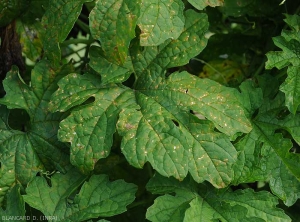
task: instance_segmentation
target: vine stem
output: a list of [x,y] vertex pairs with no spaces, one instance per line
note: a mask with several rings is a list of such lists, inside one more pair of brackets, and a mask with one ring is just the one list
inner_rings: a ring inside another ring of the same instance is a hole
[[192,60],[198,61],[202,63],[203,64],[207,65],[209,67],[217,73],[221,75],[225,83],[226,81],[226,80],[224,76],[221,72],[216,69],[211,65],[203,60],[196,58],[192,58]]

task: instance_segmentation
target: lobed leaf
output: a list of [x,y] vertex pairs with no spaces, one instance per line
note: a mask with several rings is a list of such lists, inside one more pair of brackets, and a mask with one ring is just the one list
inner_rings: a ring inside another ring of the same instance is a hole
[[31,61],[35,61],[40,58],[42,51],[42,47],[43,47],[41,39],[41,34],[43,31],[41,25],[41,23],[36,21],[32,24],[27,24],[20,20],[16,20],[16,31],[19,35],[20,37],[20,42],[22,46],[22,51]]
[[133,46],[132,58],[133,66],[135,73],[138,78],[141,76],[143,77],[136,83],[136,87],[145,88],[149,85],[158,84],[165,76],[165,72],[167,68],[177,67],[188,63],[191,58],[196,56],[203,50],[207,43],[207,39],[204,37],[208,29],[208,19],[206,14],[196,12],[192,10],[187,10],[184,14],[186,19],[184,29],[178,38],[179,39],[167,40],[162,44],[157,47],[145,47],[143,52],[137,51]]
[[299,88],[300,84],[300,75],[299,77],[300,67],[298,66],[290,66],[287,71],[288,76],[285,81],[280,87],[280,90],[285,93],[286,102],[285,103],[288,108],[292,113],[296,113],[297,110],[300,103],[300,92]]
[[12,187],[12,188],[7,194],[7,199],[6,210],[2,210],[4,209],[0,208],[0,213],[2,220],[13,220],[22,221],[22,222],[26,221],[25,212],[25,204],[23,199],[20,193],[20,186],[18,185],[16,185]]
[[133,1],[131,0],[118,0],[100,1],[102,0],[96,2],[94,9],[90,12],[90,25],[91,33],[95,39],[98,39],[101,43],[102,48],[105,56],[109,61],[120,65],[124,63],[128,55],[128,49],[130,41],[135,37],[135,29],[139,15],[140,7],[140,0]]
[[274,44],[283,50],[281,51],[272,51],[267,53],[266,55],[268,59],[266,63],[266,68],[270,69],[274,67],[281,69],[288,66],[288,72],[287,70],[288,77],[282,85],[281,84],[280,90],[285,93],[286,99],[285,103],[289,110],[294,114],[295,114],[300,103],[299,96],[300,91],[298,86],[297,73],[299,69],[300,64],[299,59],[300,53],[299,49],[300,45],[300,40],[299,33],[300,25],[296,23],[300,18],[300,16],[296,15],[286,15],[285,22],[290,26],[291,30],[283,30],[280,36],[273,38]]
[[104,56],[104,54],[101,48],[100,47],[92,46],[89,51],[90,60],[89,65],[97,72],[101,75],[101,80],[102,84],[115,83],[121,83],[128,79],[131,74],[133,70],[131,59],[128,55],[123,65],[117,65],[113,63],[108,61]]
[[178,0],[162,0],[158,1],[152,0],[141,0],[141,9],[140,16],[138,20],[138,25],[141,30],[140,41],[141,46],[156,46],[162,44],[166,40],[170,38],[172,39],[176,39],[179,37],[183,30],[185,22],[185,18],[183,14],[184,5],[182,1]]
[[[116,73],[109,76],[107,70],[99,65],[109,64],[109,61],[103,61],[98,64],[96,59],[102,59],[103,53],[100,48],[92,48],[90,65],[101,74],[101,81],[95,76],[88,74],[83,75],[71,74],[59,81],[59,88],[53,96],[50,105],[52,111],[65,111],[75,106],[70,116],[60,123],[59,140],[71,143],[71,162],[78,167],[81,171],[86,173],[93,170],[95,163],[109,154],[112,143],[112,137],[116,130],[116,123],[119,134],[123,136],[121,148],[129,163],[134,166],[141,168],[148,160],[156,170],[164,176],[173,176],[181,180],[190,172],[197,182],[208,181],[217,187],[224,187],[229,184],[232,179],[232,166],[236,160],[236,151],[227,137],[214,131],[214,127],[206,121],[200,121],[194,116],[190,114],[190,110],[197,111],[213,122],[219,130],[231,136],[239,132],[247,132],[251,130],[251,126],[245,115],[236,90],[227,88],[215,82],[207,80],[202,80],[185,72],[172,74],[166,79],[165,70],[171,67],[187,63],[189,59],[199,53],[204,47],[207,41],[204,37],[208,27],[207,16],[196,12],[189,9],[185,14],[186,18],[185,29],[176,40],[169,40],[157,47],[146,47],[141,52],[136,41],[132,42],[128,65],[118,65],[110,63]],[[126,78],[131,69],[130,63],[137,78],[132,89],[120,85],[108,84],[112,82],[119,82],[118,78]],[[82,103],[86,104],[80,107],[76,107]],[[91,96],[96,101],[90,101]]]
[[42,40],[44,46],[45,56],[48,60],[52,62],[53,65],[57,67],[61,58],[61,54],[59,46],[59,43],[63,42],[67,37],[78,17],[81,11],[82,6],[84,2],[88,2],[92,0],[50,0],[46,11],[42,19],[42,25],[46,30],[43,35]]
[[83,172],[87,172],[93,170],[96,161],[109,155],[111,146],[113,141],[112,137],[116,130],[116,123],[118,114],[122,108],[125,108],[133,103],[132,93],[127,87],[119,87],[115,85],[107,85],[101,86],[90,77],[85,75],[70,74],[70,75],[60,81],[59,85],[65,87],[60,89],[53,95],[53,99],[51,105],[53,110],[57,109],[63,111],[73,106],[80,104],[92,96],[95,98],[95,102],[86,105],[72,112],[70,116],[61,122],[60,126],[59,135],[60,140],[71,143],[71,163],[79,167]]
[[189,3],[199,10],[203,10],[204,8],[208,6],[212,7],[221,6],[224,4],[224,0],[188,0]]
[[13,183],[18,182],[24,185],[28,183],[38,172],[46,169],[51,170],[56,169],[64,173],[64,166],[69,163],[69,159],[68,154],[64,152],[65,146],[60,142],[56,138],[58,128],[58,124],[64,116],[62,113],[50,113],[48,104],[50,96],[57,88],[56,83],[65,73],[71,71],[69,66],[62,67],[60,70],[53,70],[49,63],[42,59],[35,67],[32,72],[31,81],[31,86],[26,85],[19,76],[17,69],[13,68],[4,81],[4,88],[6,92],[5,97],[0,100],[0,104],[5,104],[8,108],[13,109],[17,108],[26,110],[30,118],[29,124],[25,126],[26,132],[11,129],[7,120],[9,115],[9,111],[1,105],[2,113],[6,113],[2,120],[0,131],[2,136],[0,138],[0,160],[1,164],[0,173],[1,178],[0,187],[3,191],[7,191]]
[[[252,121],[253,128],[251,132],[240,139],[236,146],[237,150],[240,151],[237,162],[234,167],[234,172],[235,174],[233,184],[254,182],[255,181],[263,181],[270,180],[270,187],[274,194],[284,201],[287,206],[291,206],[300,196],[299,190],[300,186],[299,175],[300,177],[300,172],[296,166],[299,161],[300,155],[295,153],[290,152],[292,145],[291,139],[285,138],[279,133],[274,133],[280,130],[286,130],[299,144],[299,122],[300,120],[298,115],[294,116],[291,114],[281,119],[278,118],[278,114],[283,109],[284,101],[283,95],[279,94],[274,100],[265,99],[265,102],[261,100],[258,114]],[[253,98],[258,95],[253,88],[249,86],[242,89],[242,93],[246,93],[248,98]],[[257,110],[253,109],[249,115],[252,115]]]
[[90,177],[89,181],[84,183],[79,192],[80,193],[73,194],[85,180],[87,176],[82,176],[77,170],[70,168],[66,175],[55,173],[51,178],[51,188],[47,183],[46,179],[42,177],[37,177],[32,180],[26,189],[26,195],[23,195],[24,201],[31,206],[39,210],[45,215],[57,216],[59,220],[66,221],[84,221],[92,218],[112,216],[126,211],[126,206],[135,200],[135,193],[137,189],[135,185],[126,183],[122,180],[113,181],[113,182],[108,181],[108,177],[104,175],[94,175]]
[[[227,191],[218,191],[208,185],[202,184],[198,186],[190,182],[185,181],[184,183],[174,180],[155,175],[147,184],[147,188],[150,192],[157,193],[171,193],[175,192],[175,195],[166,194],[157,198],[152,206],[147,211],[146,218],[151,221],[180,221],[199,221],[200,217],[206,220],[215,220],[235,222],[246,221],[291,221],[289,217],[282,210],[275,207],[278,203],[277,199],[268,192],[264,191],[259,192],[255,192],[251,189],[239,190],[233,192]],[[197,213],[200,216],[196,218]]]

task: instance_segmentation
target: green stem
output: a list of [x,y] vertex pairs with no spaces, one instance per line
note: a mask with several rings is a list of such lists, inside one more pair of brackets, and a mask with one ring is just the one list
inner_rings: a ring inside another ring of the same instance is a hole
[[223,74],[216,69],[208,63],[203,60],[196,58],[192,58],[192,60],[198,61],[202,63],[203,64],[207,65],[209,67],[221,76],[222,76],[222,77],[225,83],[226,81],[226,80]]
[[149,200],[143,200],[141,201],[135,202],[131,204],[127,207],[127,209],[131,209],[136,207],[139,206],[143,205],[148,204]]
[[264,68],[265,66],[265,58],[261,63],[257,70],[255,72],[253,76],[254,78],[258,76]]
[[75,53],[76,54],[80,51],[86,48],[86,46],[79,49],[75,50],[72,50],[69,54],[68,52],[65,56],[64,54],[64,58],[65,58]]
[[89,33],[90,33],[90,30],[88,25],[79,19],[76,21],[76,23],[84,32]]
[[87,44],[91,44],[95,41],[92,39],[69,39],[60,44],[61,47],[65,47],[71,44],[84,44],[89,45]]

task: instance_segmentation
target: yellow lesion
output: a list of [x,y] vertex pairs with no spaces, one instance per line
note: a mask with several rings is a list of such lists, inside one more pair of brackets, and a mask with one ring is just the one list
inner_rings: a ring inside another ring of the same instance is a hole
[[237,84],[241,83],[244,79],[245,78],[244,73],[247,66],[228,59],[224,60],[216,60],[206,63],[206,61],[202,71],[198,75],[198,77],[203,78],[208,78],[218,82],[222,84],[227,85]]

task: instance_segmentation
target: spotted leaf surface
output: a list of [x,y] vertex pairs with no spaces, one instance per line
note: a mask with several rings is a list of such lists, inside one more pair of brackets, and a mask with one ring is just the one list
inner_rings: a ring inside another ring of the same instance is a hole
[[[224,187],[230,183],[233,174],[231,167],[235,162],[237,157],[236,151],[225,134],[232,136],[239,132],[247,132],[251,131],[251,125],[245,116],[244,111],[238,98],[238,91],[223,86],[215,82],[207,80],[202,80],[185,72],[175,73],[166,78],[165,73],[166,69],[175,66],[179,63],[184,64],[203,49],[207,40],[203,37],[208,27],[207,16],[189,9],[185,14],[186,18],[185,29],[176,40],[169,40],[156,47],[150,46],[144,48],[141,52],[138,40],[132,43],[130,53],[131,60],[127,62],[129,66],[110,64],[115,73],[110,73],[101,64],[109,64],[108,61],[96,62],[103,59],[101,47],[92,47],[90,66],[101,75],[101,79],[97,75],[87,74],[83,75],[71,74],[59,81],[59,88],[53,95],[50,105],[52,111],[64,111],[76,107],[66,119],[60,123],[59,140],[71,143],[71,162],[86,173],[94,169],[95,163],[100,159],[108,156],[112,145],[112,137],[116,130],[116,124],[118,133],[123,136],[121,148],[129,163],[134,166],[140,168],[149,161],[155,170],[166,176],[172,176],[181,180],[185,178],[189,171],[198,183],[206,180],[218,187]],[[119,83],[118,78],[125,79],[129,72],[134,72],[136,79],[133,88],[125,87]],[[192,110],[200,113],[214,123],[202,122],[189,112]],[[214,127],[218,128],[222,133],[215,132]]]
[[128,56],[128,49],[130,41],[135,37],[135,28],[139,14],[140,0],[131,1],[133,0],[115,0],[103,1],[99,0],[90,14],[90,25],[91,33],[95,39],[98,39],[101,43],[102,48],[106,57],[109,60],[118,64],[123,64]]
[[51,113],[48,108],[48,103],[51,95],[57,88],[56,83],[60,78],[72,69],[68,66],[63,67],[59,70],[54,71],[48,62],[41,60],[35,67],[32,72],[31,81],[31,85],[26,85],[19,76],[17,68],[13,68],[4,81],[4,87],[7,94],[0,101],[1,104],[5,104],[9,109],[24,109],[28,114],[30,119],[24,125],[25,130],[12,130],[8,122],[9,112],[5,106],[1,106],[2,111],[6,113],[6,117],[2,119],[1,128],[0,148],[1,176],[1,189],[7,191],[10,186],[17,181],[23,184],[28,183],[39,171],[56,169],[64,173],[64,167],[69,161],[68,155],[62,150],[66,147],[56,139],[58,126],[59,121],[64,117],[61,113]]
[[143,51],[136,50],[136,48],[133,48],[132,56],[132,60],[134,71],[138,77],[143,77],[137,80],[137,87],[147,88],[149,85],[157,84],[164,78],[166,69],[187,64],[191,58],[199,54],[205,47],[207,43],[207,39],[204,37],[208,29],[208,19],[206,14],[198,13],[193,10],[187,10],[185,13],[185,24],[184,29],[178,38],[173,40],[167,40],[162,44],[156,47],[144,47]]
[[[212,124],[198,122],[197,118],[187,112],[191,109],[198,110],[202,109],[205,116],[215,122],[220,129],[224,126],[227,130],[226,133],[231,134],[242,131],[248,132],[251,128],[237,100],[234,100],[236,91],[222,86],[213,81],[207,82],[193,77],[186,72],[172,74],[165,83],[151,89],[143,90],[135,90],[115,85],[102,85],[98,83],[89,75],[82,75],[71,74],[59,81],[60,89],[52,96],[51,109],[63,111],[79,104],[94,96],[95,100],[73,110],[71,115],[60,123],[59,137],[62,141],[71,143],[71,162],[85,172],[92,170],[96,161],[107,156],[110,152],[110,148],[112,144],[112,136],[115,132],[117,123],[119,133],[124,136],[122,143],[122,150],[129,163],[140,168],[148,161],[161,174],[182,179],[190,172],[197,181],[209,180],[215,187],[223,187],[231,181],[232,177],[231,165],[235,162],[237,153],[227,137],[223,134],[214,132]],[[229,93],[227,98],[232,98],[229,103],[223,98],[218,98],[218,90]],[[206,104],[206,100],[213,100],[212,105]],[[229,108],[227,104],[232,104]]]
[[[94,175],[80,187],[82,183],[86,180],[86,177],[82,175],[75,169],[70,169],[67,174],[54,174],[51,178],[51,188],[47,183],[46,179],[42,177],[37,177],[32,180],[26,189],[26,195],[23,196],[26,203],[39,210],[46,215],[54,215],[62,221],[82,221],[99,217],[106,217],[116,215],[126,211],[126,206],[135,200],[135,194],[137,187],[122,180],[110,182],[107,176],[103,175]],[[72,200],[68,197],[74,193],[72,192],[80,188],[80,190]]]
[[131,90],[125,87],[119,87],[115,85],[100,85],[90,76],[83,76],[75,74],[71,74],[58,83],[65,88],[60,88],[53,96],[53,100],[51,104],[53,110],[58,109],[63,111],[75,105],[80,104],[89,98],[94,97],[95,101],[73,111],[71,115],[61,122],[58,136],[62,141],[71,143],[71,162],[84,172],[87,172],[92,170],[96,161],[109,155],[113,140],[113,135],[116,130],[116,123],[120,110],[135,103],[134,102]]
[[133,69],[131,59],[128,55],[123,65],[117,65],[112,62],[108,61],[105,57],[103,51],[100,47],[92,46],[90,49],[90,60],[89,65],[96,71],[101,75],[101,81],[103,84],[110,83],[121,83],[127,80],[130,75],[133,71]]
[[188,0],[191,5],[192,5],[199,10],[203,10],[205,7],[209,6],[211,7],[222,6],[224,2],[224,0]]
[[140,41],[141,46],[156,46],[162,43],[169,38],[173,39],[177,39],[183,30],[184,26],[185,20],[183,13],[184,6],[182,1],[178,0],[158,0],[160,1],[152,0],[141,0],[141,12],[140,16],[138,20],[138,25],[141,30]]

